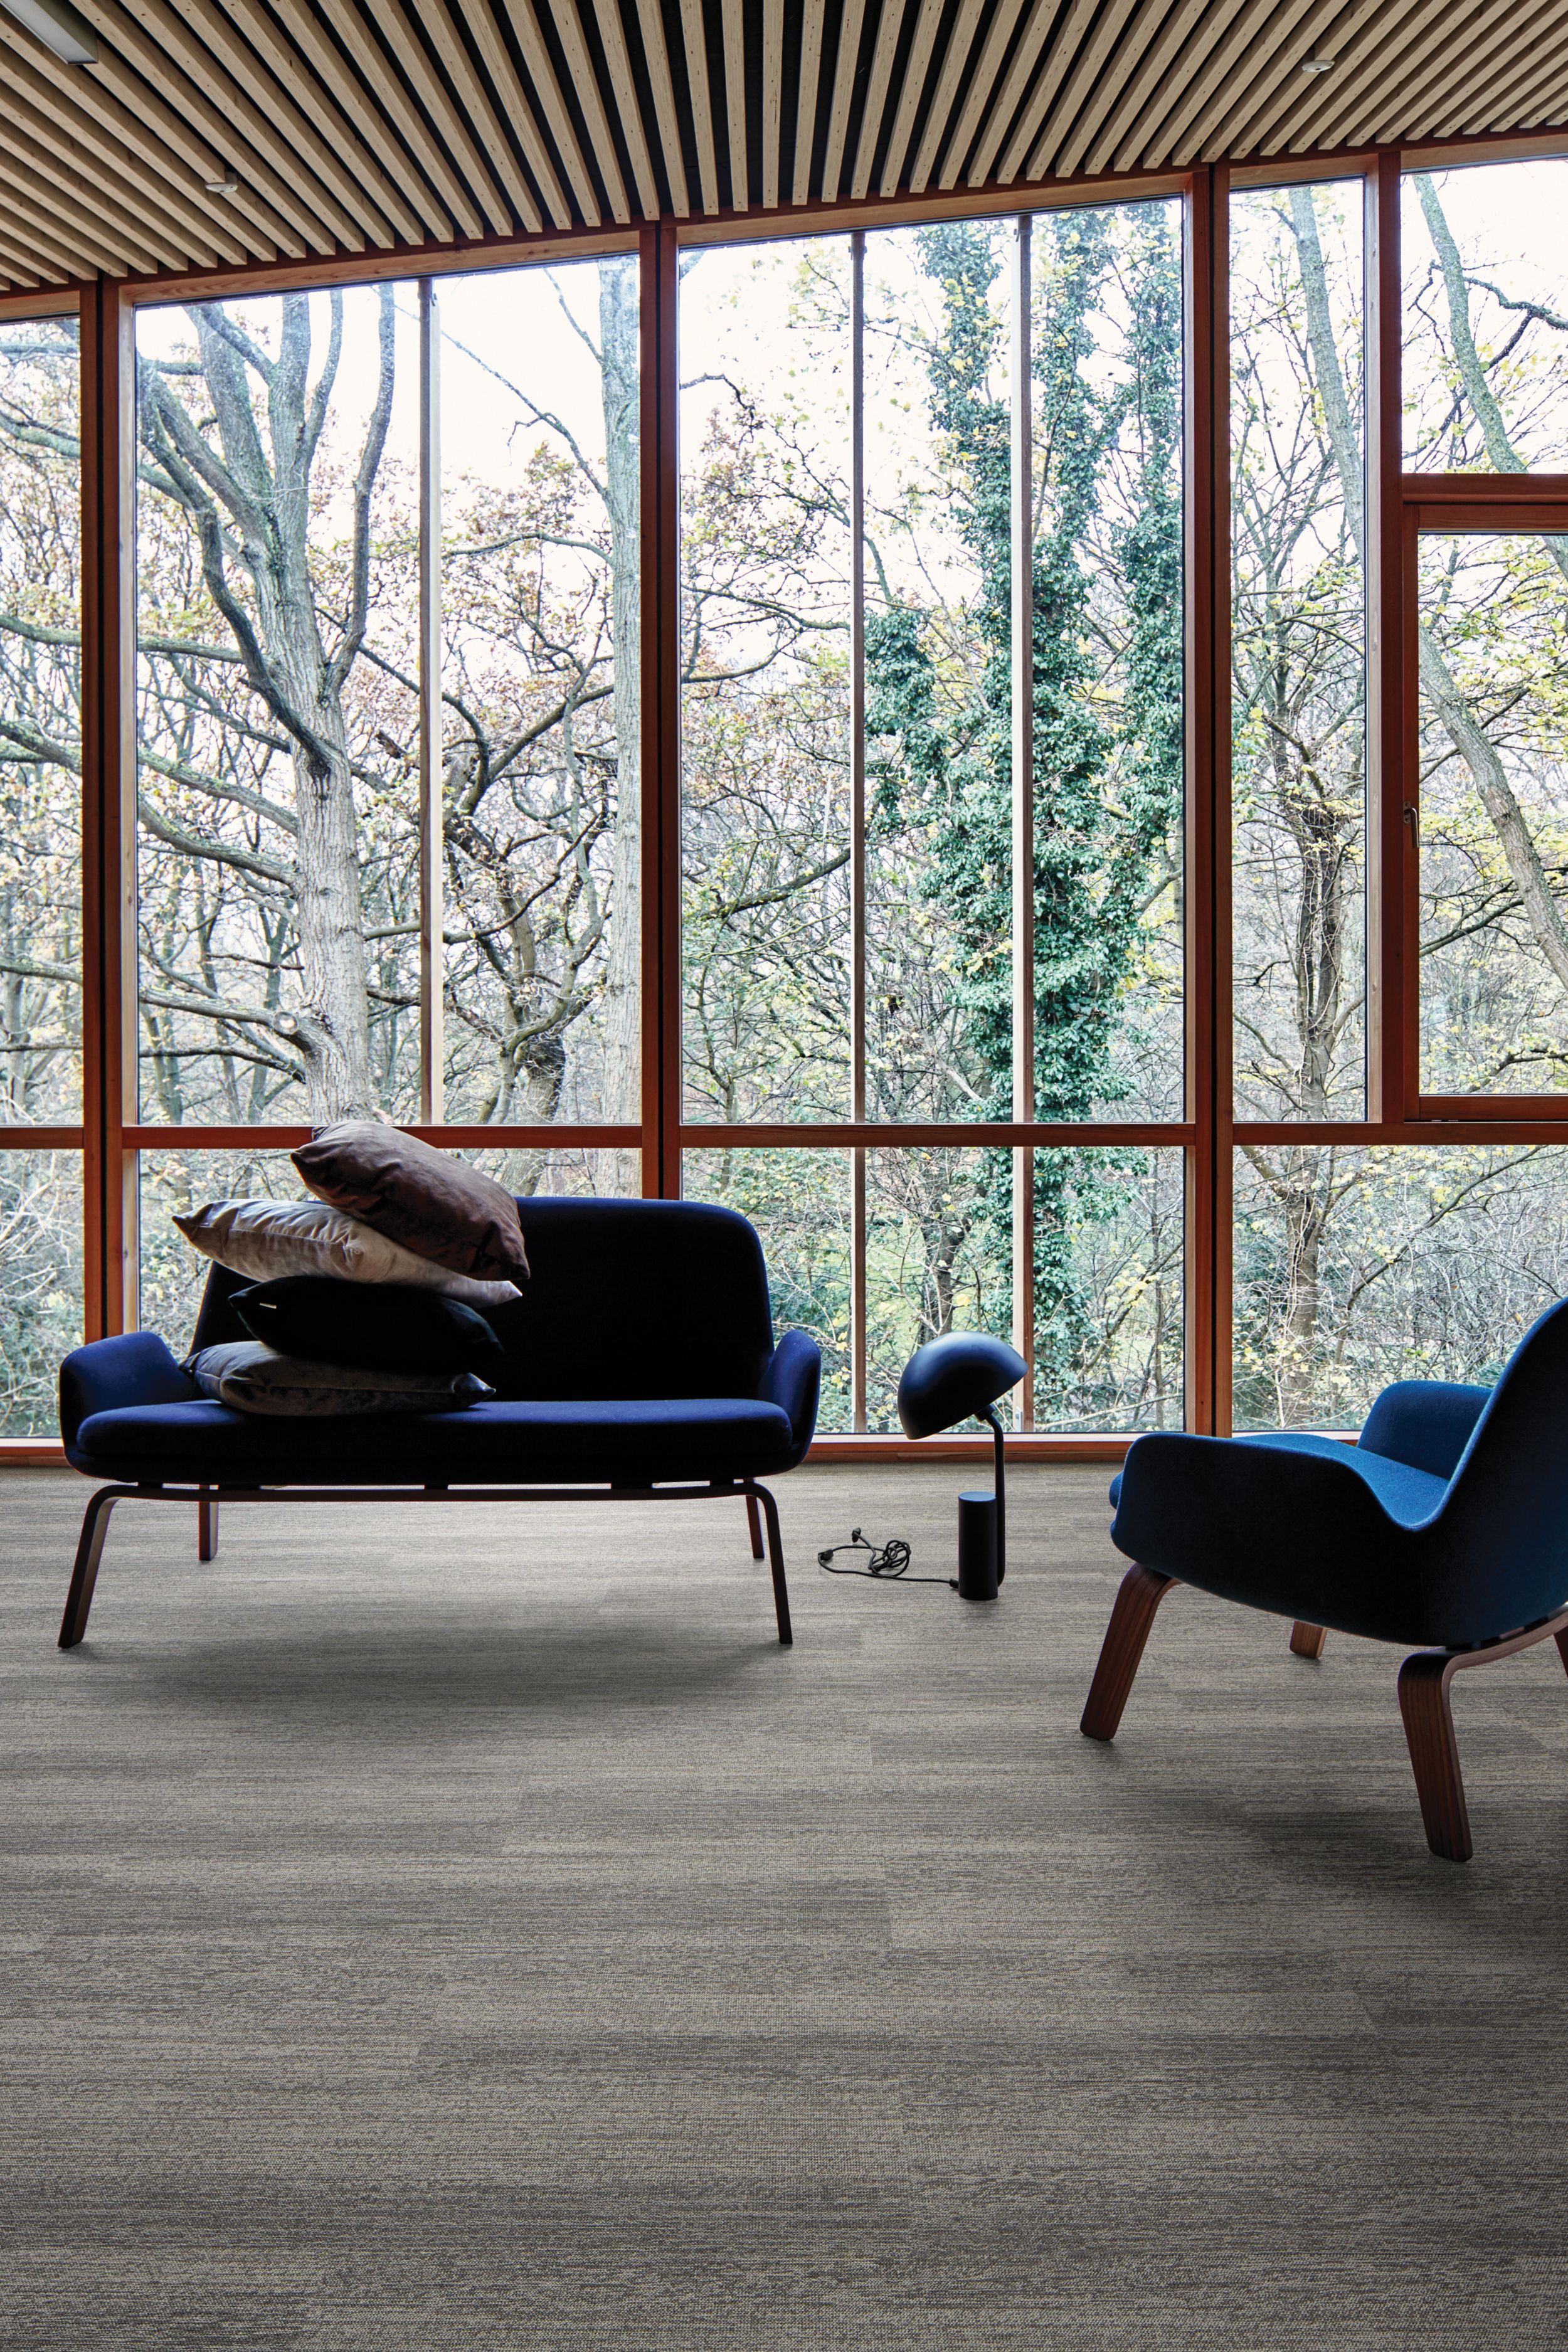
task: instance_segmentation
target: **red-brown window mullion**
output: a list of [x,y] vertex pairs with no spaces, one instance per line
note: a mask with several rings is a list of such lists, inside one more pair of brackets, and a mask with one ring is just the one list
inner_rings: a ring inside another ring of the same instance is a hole
[[662,221],[639,232],[641,369],[639,451],[641,476],[640,612],[642,899],[641,903],[643,1192],[653,1196],[677,1198],[680,1191],[681,1024],[680,845],[680,650],[679,509],[678,252],[674,222]]
[[1366,585],[1368,626],[1367,975],[1367,1114],[1370,1120],[1401,1124],[1414,1113],[1416,1066],[1414,1056],[1414,954],[1406,956],[1409,914],[1406,803],[1406,630],[1401,479],[1402,450],[1401,365],[1400,158],[1395,151],[1382,152],[1368,187],[1366,253],[1367,476]]

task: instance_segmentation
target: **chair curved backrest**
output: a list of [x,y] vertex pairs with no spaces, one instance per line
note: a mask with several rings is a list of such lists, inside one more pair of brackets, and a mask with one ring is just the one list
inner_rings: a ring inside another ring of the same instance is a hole
[[1549,1308],[1524,1336],[1505,1368],[1457,1465],[1433,1528],[1451,1589],[1456,1580],[1485,1592],[1489,1637],[1536,1622],[1568,1603],[1568,1299]]

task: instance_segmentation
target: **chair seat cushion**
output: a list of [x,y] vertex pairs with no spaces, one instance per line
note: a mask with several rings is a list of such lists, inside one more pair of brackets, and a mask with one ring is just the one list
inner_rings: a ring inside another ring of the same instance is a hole
[[[1447,1480],[1383,1455],[1370,1453],[1335,1438],[1315,1433],[1258,1433],[1239,1436],[1226,1443],[1315,1455],[1345,1464],[1372,1491],[1389,1517],[1401,1526],[1414,1528],[1432,1517],[1447,1490]],[[1109,1498],[1113,1508],[1120,1505],[1124,1473],[1119,1473],[1110,1484]]]
[[457,1412],[326,1421],[260,1420],[214,1402],[167,1403],[104,1410],[82,1421],[68,1454],[73,1465],[89,1475],[142,1485],[160,1481],[274,1485],[607,1483],[634,1484],[703,1482],[767,1473],[786,1465],[795,1449],[791,1423],[782,1407],[752,1399],[710,1399],[485,1402]]

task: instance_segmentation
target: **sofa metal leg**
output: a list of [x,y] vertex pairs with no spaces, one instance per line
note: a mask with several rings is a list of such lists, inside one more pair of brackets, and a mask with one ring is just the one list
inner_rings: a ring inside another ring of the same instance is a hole
[[764,1549],[761,1517],[756,1495],[749,1492],[746,1497],[748,1523],[752,1559],[761,1560],[764,1556]]
[[85,1512],[58,1644],[64,1649],[79,1644],[84,1636],[110,1517],[115,1503],[133,1488],[123,1486],[107,1486],[100,1489],[90,1497]]
[[1135,1564],[1128,1570],[1121,1583],[1080,1723],[1080,1730],[1089,1738],[1106,1742],[1114,1738],[1159,1604],[1176,1580]]
[[219,1502],[210,1488],[204,1486],[199,1490],[198,1509],[198,1560],[203,1563],[210,1562],[217,1557],[219,1536]]
[[766,1520],[767,1541],[780,1645],[792,1645],[793,1639],[781,1530],[775,1500],[768,1488],[758,1486],[748,1490],[748,1497],[760,1502]]
[[1398,1675],[1398,1696],[1427,1843],[1433,1853],[1454,1862],[1468,1861],[1473,1850],[1448,1692],[1456,1662],[1445,1653],[1419,1653],[1405,1659]]
[[1326,1628],[1310,1624],[1303,1621],[1298,1621],[1293,1623],[1289,1644],[1290,1653],[1297,1656],[1309,1659],[1321,1658],[1326,1642]]

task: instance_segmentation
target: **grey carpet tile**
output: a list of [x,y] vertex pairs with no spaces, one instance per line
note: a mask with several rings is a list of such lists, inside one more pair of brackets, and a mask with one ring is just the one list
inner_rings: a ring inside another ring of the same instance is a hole
[[231,1508],[217,1564],[197,1565],[190,1512],[127,1504],[111,1529],[89,1643],[65,1656],[53,1644],[84,1486],[66,1475],[8,1473],[0,1491],[0,2327],[4,2352],[1487,2352],[1568,2345],[1568,1685],[1550,1646],[1461,1681],[1456,1698],[1479,1853],[1462,1870],[1425,1851],[1385,1651],[1336,1637],[1316,1664],[1289,1657],[1285,1627],[1186,1592],[1166,1602],[1116,1747],[1092,1748],[1075,1727],[1118,1576],[1100,1472],[1019,1473],[1008,1583],[995,1609],[965,1609],[949,1591],[826,1579],[813,1556],[856,1523],[914,1540],[917,1573],[951,1568],[959,1467],[809,1471],[780,1485],[798,1639],[781,1654],[738,1507]]

